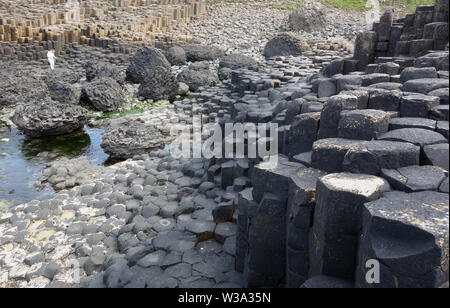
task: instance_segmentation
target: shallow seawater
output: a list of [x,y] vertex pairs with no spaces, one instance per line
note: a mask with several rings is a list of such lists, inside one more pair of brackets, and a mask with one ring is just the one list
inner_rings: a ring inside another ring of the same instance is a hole
[[42,171],[48,162],[57,159],[62,156],[73,158],[83,156],[87,156],[93,164],[103,164],[108,160],[108,155],[104,153],[100,145],[102,141],[102,135],[103,129],[99,128],[90,128],[85,126],[83,130],[69,135],[38,139],[29,139],[19,131],[15,129],[10,130],[4,127],[0,128],[0,203],[8,202],[15,205],[34,200],[43,200],[52,198],[55,194],[54,190],[47,184],[43,187],[39,188],[35,186],[35,182],[42,177]]

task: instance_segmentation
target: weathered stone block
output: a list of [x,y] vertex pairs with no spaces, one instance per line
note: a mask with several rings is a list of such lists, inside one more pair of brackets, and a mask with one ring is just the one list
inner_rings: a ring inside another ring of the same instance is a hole
[[223,189],[225,189],[230,186],[233,186],[234,181],[235,177],[235,162],[233,161],[229,161],[224,163],[221,165],[221,185]]
[[292,175],[289,184],[289,194],[287,212],[287,262],[286,279],[288,287],[298,287],[308,278],[308,267],[299,265],[309,264],[308,256],[309,246],[309,236],[314,210],[316,194],[316,187],[317,179],[327,174],[319,170],[308,168],[304,168]]
[[329,78],[337,74],[343,74],[344,72],[344,59],[336,59],[332,61],[326,66],[326,67],[321,70],[323,71],[321,71],[324,76]]
[[349,90],[347,91],[343,91],[338,94],[343,95],[349,95],[354,96],[356,97],[358,101],[357,105],[357,109],[365,109],[368,107],[369,93],[368,91],[362,90]]
[[406,142],[417,145],[421,147],[434,144],[443,143],[447,142],[446,138],[437,132],[425,129],[417,128],[404,128],[390,131],[378,137],[378,140],[386,140],[393,141]]
[[359,88],[362,84],[362,77],[358,75],[337,75],[333,77],[333,78],[336,83],[338,93],[345,90],[352,90],[355,88]]
[[440,167],[448,171],[449,171],[449,145],[446,141],[446,143],[442,143],[438,144],[424,146],[423,151],[423,155],[422,159],[423,163]]
[[448,22],[449,18],[449,1],[447,0],[436,0],[435,3],[433,15],[433,21],[438,22]]
[[313,113],[307,113],[299,115],[296,120],[292,125],[288,135],[288,139],[287,150],[290,157],[292,157],[298,154],[306,152],[311,151],[313,143],[317,140],[317,134],[319,127],[319,122],[321,115],[320,111]]
[[351,59],[344,59],[344,69],[343,73],[344,75],[349,74],[358,70],[359,66],[359,60]]
[[248,232],[249,224],[251,219],[254,215],[258,207],[258,203],[254,202],[253,199],[252,192],[253,188],[248,188],[241,192],[238,197],[237,212],[238,210],[238,221],[237,219],[238,230],[236,238],[236,269],[239,273],[244,271],[245,260],[248,249]]
[[329,138],[323,139],[317,141],[313,144],[313,148],[311,156],[311,167],[329,172],[338,172],[343,171],[343,165],[344,158],[348,150],[354,145],[363,142],[361,141],[352,140],[337,138]]
[[437,121],[436,130],[436,131],[442,135],[448,140],[449,140],[449,121]]
[[378,41],[383,41],[381,42],[387,41],[389,40],[391,32],[391,28],[393,20],[393,9],[392,7],[388,7],[380,18],[380,21],[377,27]]
[[394,91],[387,90],[381,89],[370,89],[369,96],[368,104],[368,108],[373,109],[377,109],[385,111],[399,111],[401,99],[403,95],[401,91],[394,90]]
[[439,106],[440,102],[440,98],[435,96],[429,96],[421,94],[411,95],[403,96],[400,107],[400,113],[402,117],[416,117],[423,118],[427,117],[429,113],[434,107]]
[[286,203],[276,196],[270,193],[265,193],[253,218],[249,230],[249,249],[244,271],[244,287],[278,287],[285,277],[286,263]]
[[320,121],[320,125],[318,135],[319,140],[320,139],[337,137],[337,128],[339,124],[340,115],[343,110],[352,110],[357,109],[358,105],[358,97],[351,95],[337,95],[332,97],[325,103],[321,114]]
[[355,46],[354,59],[359,60],[359,70],[364,71],[367,65],[374,62],[375,47],[377,40],[377,32],[371,31],[367,31],[359,34],[358,35],[355,42]]
[[345,154],[345,158],[342,164],[344,170],[351,172],[378,175],[383,168],[390,169],[395,169],[412,165],[419,165],[420,147],[414,145],[410,143],[401,142],[383,141],[379,140],[359,143],[349,147]]
[[338,128],[338,137],[343,138],[357,140],[371,140],[388,131],[390,114],[383,111],[370,109],[362,110],[345,111],[341,113],[341,117]]
[[425,67],[421,68],[411,67],[407,67],[401,72],[400,77],[400,83],[404,83],[410,80],[416,79],[429,78],[437,78],[437,72],[435,68],[433,67]]
[[319,98],[324,97],[329,97],[334,95],[337,93],[336,82],[331,79],[320,79],[318,85],[318,96]]
[[398,74],[400,69],[400,65],[396,63],[392,62],[386,62],[388,63],[383,63],[378,65],[374,72],[374,73],[378,73],[392,75],[396,75]]
[[401,35],[403,31],[403,25],[392,25],[391,29],[391,33],[389,41],[389,48],[387,54],[387,55],[391,57],[395,56],[395,53],[397,44],[400,40]]
[[436,96],[440,98],[440,104],[443,105],[449,105],[449,88],[442,88],[440,89],[434,90],[428,93],[428,95],[432,96]]
[[291,175],[304,166],[300,164],[283,160],[279,160],[277,161],[269,161],[263,162],[255,166],[252,173],[253,195],[254,200],[257,202],[261,201],[265,193],[271,193],[276,195],[284,202],[287,200],[289,179]]
[[436,130],[436,122],[435,120],[420,118],[414,118],[404,117],[402,118],[394,118],[390,119],[390,121],[389,130],[393,130],[405,128],[419,128],[428,129],[433,131]]
[[[381,199],[364,204],[363,217],[363,226],[358,255],[358,266],[356,274],[356,286],[371,288],[424,288],[439,287],[448,281],[448,239],[449,217],[448,211],[449,199],[448,194],[435,192],[420,192],[408,194],[401,192],[388,192]],[[380,266],[380,275],[379,283],[369,284],[366,279],[367,271],[366,264],[369,259],[378,261]]]
[[362,76],[362,86],[364,87],[379,83],[388,82],[390,81],[390,77],[388,74],[374,73],[373,74],[369,74],[365,75]]
[[448,80],[444,79],[436,78],[424,78],[422,79],[418,79],[410,80],[405,83],[404,84],[402,90],[405,92],[414,92],[419,93],[426,94],[434,90],[442,88],[447,88],[448,86]]
[[407,192],[413,192],[429,190],[437,191],[442,183],[448,176],[448,171],[436,166],[410,166],[397,169],[383,169],[381,176],[387,180],[391,184],[394,189]]
[[385,192],[390,190],[389,184],[383,179],[376,176],[341,173],[339,174],[330,174],[319,179],[317,183],[317,202],[315,210],[310,253],[310,277],[318,275],[327,275],[345,279],[352,279],[355,273],[359,234],[362,227],[362,213],[364,203],[376,200]]
[[416,39],[418,40],[413,40],[410,42],[409,51],[409,56],[414,57],[419,57],[426,54],[429,50],[432,50],[434,45],[434,40],[430,39]]

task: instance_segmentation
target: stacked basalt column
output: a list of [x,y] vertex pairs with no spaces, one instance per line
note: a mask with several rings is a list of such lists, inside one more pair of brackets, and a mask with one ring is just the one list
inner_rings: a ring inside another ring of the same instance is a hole
[[[130,18],[129,14],[123,9],[115,9],[115,14],[104,14],[104,10],[109,9],[103,1],[100,8],[96,6],[96,1],[85,1],[80,3],[80,22],[77,21],[70,7],[65,5],[67,0],[47,1],[32,1],[29,6],[25,5],[18,7],[16,3],[11,4],[14,9],[0,8],[0,41],[5,43],[0,50],[0,59],[29,59],[30,57],[22,57],[20,45],[26,44],[32,49],[33,59],[43,58],[40,47],[56,49],[58,54],[60,50],[71,48],[72,44],[82,44],[115,50],[112,46],[123,45],[126,51],[136,42],[145,42],[150,45],[160,41],[164,42],[172,40],[183,39],[183,24],[188,22],[193,18],[201,18],[206,12],[205,0],[124,1],[116,3],[118,7],[133,5],[137,16]],[[11,11],[16,11],[18,15],[11,15]]]
[[[404,19],[393,21],[391,9],[387,11],[373,30],[361,34],[356,42],[355,58],[334,60],[319,74],[312,75],[293,85],[285,84],[283,74],[276,70],[252,69],[233,71],[231,88],[237,100],[233,107],[233,119],[238,122],[274,122],[284,126],[279,130],[279,161],[258,162],[251,170],[252,187],[240,193],[238,204],[238,234],[236,246],[236,269],[243,272],[245,287],[315,287],[408,288],[448,286],[449,275],[448,234],[449,219],[448,162],[448,52],[430,52],[423,46],[446,46],[449,38],[441,30],[447,26],[448,2],[438,1],[434,7],[424,6]],[[405,54],[395,52],[403,41],[409,44]]]
[[349,73],[357,70],[364,71],[368,64],[375,62],[377,58],[383,57],[406,56],[417,57],[425,54],[431,50],[445,50],[448,43],[448,18],[449,0],[436,0],[435,6],[417,6],[415,14],[408,14],[404,18],[393,20],[393,8],[388,8],[377,23],[374,23],[372,30],[361,33],[357,36],[354,55],[352,59],[345,59],[346,66],[351,67],[344,73]]

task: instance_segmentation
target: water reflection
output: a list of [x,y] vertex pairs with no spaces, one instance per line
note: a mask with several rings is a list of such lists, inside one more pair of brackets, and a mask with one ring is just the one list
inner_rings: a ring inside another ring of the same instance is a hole
[[87,156],[93,164],[103,164],[108,160],[108,155],[104,153],[101,147],[103,129],[99,128],[90,128],[86,126],[83,130],[68,135],[34,139],[27,138],[26,136],[16,129],[8,130],[10,129],[0,128],[0,203],[11,202],[15,205],[37,199],[42,200],[51,198],[55,195],[53,189],[48,185],[38,189],[35,185],[36,181],[41,178],[42,170],[48,162],[63,156],[74,158],[82,156]]
[[57,157],[64,156],[72,157],[82,154],[91,143],[89,134],[85,130],[62,136],[55,136],[33,139],[25,138],[22,144],[22,150],[26,159],[33,158],[43,153],[52,153],[52,155]]

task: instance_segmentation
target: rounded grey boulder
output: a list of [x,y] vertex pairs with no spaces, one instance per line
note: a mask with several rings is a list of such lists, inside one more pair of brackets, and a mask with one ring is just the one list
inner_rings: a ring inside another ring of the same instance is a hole
[[198,62],[191,65],[185,69],[177,76],[177,80],[184,83],[188,85],[191,91],[197,91],[201,87],[207,87],[214,86],[218,81],[218,77],[215,73],[210,70],[208,62]]
[[174,98],[177,94],[178,90],[178,83],[175,77],[169,69],[159,66],[147,72],[141,83],[138,91],[138,95],[143,97],[147,99],[160,100],[166,99],[170,99]]
[[209,46],[198,44],[190,44],[192,45],[187,45],[182,47],[184,50],[186,54],[187,60],[191,62],[202,61],[212,61],[217,59],[225,55],[225,51],[219,48],[213,46]]
[[44,81],[48,82],[52,80],[57,81],[64,82],[70,84],[74,84],[80,82],[80,78],[81,79],[83,74],[78,71],[73,70],[64,68],[56,68],[56,69],[47,73],[44,77]]
[[34,137],[50,136],[67,134],[82,128],[86,124],[88,111],[84,108],[77,105],[63,104],[48,100],[43,100],[41,101],[33,102],[26,105],[22,104],[16,107],[12,121],[19,129],[24,131],[28,135]]
[[50,93],[50,97],[55,101],[62,103],[69,104],[79,104],[81,95],[81,87],[61,81],[51,79],[46,82]]
[[171,66],[164,55],[159,49],[153,48],[143,47],[137,51],[131,59],[130,65],[128,67],[126,71],[126,80],[136,83],[142,83],[148,74],[152,74],[156,69],[160,67],[170,71]]
[[182,48],[178,46],[174,46],[170,48],[165,52],[165,56],[172,66],[173,65],[181,66],[186,64],[186,53],[183,48]]
[[311,48],[307,42],[302,36],[291,33],[282,33],[277,35],[269,41],[266,45],[264,49],[264,56],[267,57],[284,56],[295,55],[299,55],[306,51],[309,51]]
[[219,80],[226,80],[231,78],[232,73],[232,69],[225,67],[223,67],[219,69],[218,74]]
[[289,16],[288,22],[291,29],[295,31],[307,31],[305,32],[321,31],[325,29],[326,25],[325,15],[324,13],[325,11],[324,6],[318,3],[314,3],[303,7],[297,10],[292,12]]
[[89,61],[84,65],[86,76],[86,80],[89,82],[97,78],[104,78],[106,77],[114,79],[117,82],[122,85],[124,83],[125,77],[124,73],[122,72],[116,67],[109,64],[100,64]]
[[142,122],[138,119],[131,120],[123,118],[121,120],[113,121],[103,134],[103,140],[101,146],[107,154],[114,158],[120,158],[124,159],[129,158],[135,155],[146,153],[154,149],[164,146],[166,138],[164,134],[154,125]]
[[241,54],[231,54],[223,57],[221,59],[219,64],[221,68],[223,68],[238,69],[238,68],[251,66],[256,64],[256,61],[252,58],[248,56]]
[[100,79],[95,79],[90,83],[86,84],[83,89],[83,96],[82,98],[87,104],[100,111],[114,111],[120,108],[126,101],[125,95],[123,90],[121,86],[113,79],[109,78],[102,78]]

